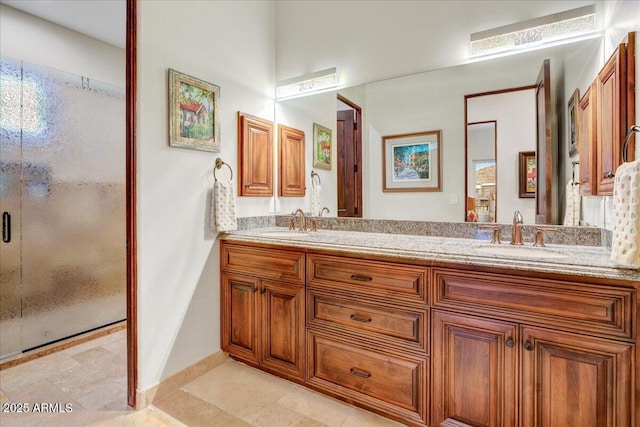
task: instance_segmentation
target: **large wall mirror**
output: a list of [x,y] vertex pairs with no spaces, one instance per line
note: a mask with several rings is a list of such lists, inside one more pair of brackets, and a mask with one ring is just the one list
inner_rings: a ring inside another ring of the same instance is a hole
[[[518,152],[535,149],[535,128],[533,141],[524,124],[516,124],[514,119],[531,118],[535,124],[535,98],[532,99],[533,114],[520,107],[510,109],[513,117],[465,116],[465,96],[490,92],[505,92],[507,97],[520,92],[510,92],[515,88],[533,87],[544,59],[550,59],[552,125],[553,143],[558,156],[554,158],[553,171],[557,182],[563,182],[571,174],[571,160],[566,149],[566,103],[576,89],[584,90],[593,79],[603,62],[603,39],[595,38],[560,46],[384,80],[276,103],[276,121],[305,130],[311,142],[314,122],[336,131],[337,94],[362,107],[362,180],[362,214],[363,218],[459,222],[467,220],[467,200],[474,195],[476,184],[470,184],[466,171],[470,170],[469,148],[466,144],[468,124],[495,121],[496,188],[492,190],[496,209],[486,217],[482,212],[482,218],[503,223],[511,221],[514,210],[521,210],[527,224],[535,223],[535,205],[532,200],[519,197],[518,178]],[[383,192],[382,173],[382,141],[384,136],[441,130],[442,192]],[[315,170],[321,177],[324,203],[332,212],[336,212],[337,188],[336,167],[330,170]],[[554,218],[560,218],[563,210],[561,189],[552,188]],[[312,148],[310,143],[307,154],[307,168],[312,169]],[[288,212],[287,202],[300,204],[300,200],[282,202],[281,212]],[[307,188],[311,188],[311,176],[307,180]],[[309,195],[304,202],[310,204]],[[336,156],[334,139],[333,156]]]

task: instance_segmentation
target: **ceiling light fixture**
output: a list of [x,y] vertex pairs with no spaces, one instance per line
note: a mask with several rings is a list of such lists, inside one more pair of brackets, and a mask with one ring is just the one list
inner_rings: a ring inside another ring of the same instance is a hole
[[281,99],[297,97],[329,90],[336,87],[338,83],[336,68],[334,67],[328,69],[285,80],[277,82],[276,87],[276,99]]
[[596,20],[595,5],[591,5],[521,22],[471,34],[471,56],[476,57],[487,55],[492,55],[509,51],[530,50],[535,47],[542,47],[551,44],[567,43],[581,39],[588,35],[593,35],[596,31]]

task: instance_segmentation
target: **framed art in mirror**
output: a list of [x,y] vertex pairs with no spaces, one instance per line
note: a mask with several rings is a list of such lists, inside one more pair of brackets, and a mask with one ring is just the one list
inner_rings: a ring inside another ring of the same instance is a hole
[[169,145],[173,147],[187,148],[205,151],[218,152],[220,145],[219,105],[220,90],[219,86],[204,81],[178,72],[169,68]]
[[314,122],[313,129],[313,167],[330,170],[331,168],[332,131],[329,129]]
[[536,160],[535,151],[528,151],[524,152],[519,152],[519,198],[534,198],[535,196],[537,185]]
[[382,164],[383,192],[410,192],[429,191],[434,192],[441,191],[442,164],[441,159],[441,130],[433,130],[413,133],[383,136],[382,141]]
[[576,89],[570,99],[568,103],[568,127],[569,155],[572,156],[578,153],[578,131],[579,127],[578,120],[578,109],[580,102],[580,98],[579,89]]

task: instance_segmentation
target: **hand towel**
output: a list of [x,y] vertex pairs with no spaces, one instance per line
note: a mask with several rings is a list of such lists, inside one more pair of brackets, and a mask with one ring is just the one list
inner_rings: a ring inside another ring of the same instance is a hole
[[312,216],[318,216],[323,204],[322,201],[321,185],[317,184],[312,188],[311,195],[311,212],[310,210]]
[[568,226],[578,226],[580,221],[581,200],[579,184],[571,179],[568,183],[565,190],[566,198],[566,208],[564,220],[563,225]]
[[211,226],[212,230],[220,232],[225,232],[237,230],[237,224],[235,200],[232,181],[217,181],[214,184],[214,188],[212,197],[211,216]]
[[614,182],[612,223],[613,227],[611,260],[628,268],[640,268],[640,160],[624,163],[616,170]]

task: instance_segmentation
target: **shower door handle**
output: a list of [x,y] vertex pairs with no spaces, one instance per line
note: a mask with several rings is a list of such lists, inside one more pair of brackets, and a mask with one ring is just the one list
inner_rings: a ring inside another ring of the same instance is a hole
[[8,243],[11,241],[11,217],[9,213],[9,212],[4,211],[2,217],[2,238],[3,242]]

